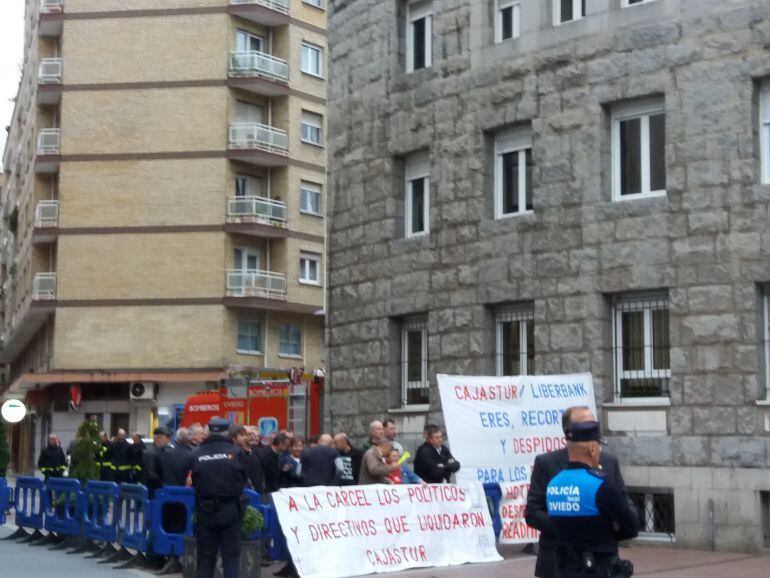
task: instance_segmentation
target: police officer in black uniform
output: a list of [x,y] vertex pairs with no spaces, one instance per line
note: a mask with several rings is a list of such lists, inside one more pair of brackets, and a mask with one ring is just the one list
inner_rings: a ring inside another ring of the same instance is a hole
[[223,578],[238,578],[241,541],[241,524],[246,505],[243,498],[243,492],[247,484],[247,475],[243,459],[243,453],[226,437],[229,427],[228,421],[220,418],[213,418],[208,425],[211,434],[199,447],[193,457],[192,478],[196,496],[198,571],[198,578],[213,578],[218,550],[222,554]]
[[570,424],[566,434],[568,442],[569,466],[549,482],[546,492],[547,509],[556,535],[556,578],[582,578],[588,576],[598,576],[612,578],[626,578],[633,575],[633,567],[630,562],[618,559],[618,541],[635,537],[638,533],[638,521],[636,513],[631,509],[621,491],[605,478],[605,474],[597,469],[599,463],[601,435],[599,422],[594,421]]

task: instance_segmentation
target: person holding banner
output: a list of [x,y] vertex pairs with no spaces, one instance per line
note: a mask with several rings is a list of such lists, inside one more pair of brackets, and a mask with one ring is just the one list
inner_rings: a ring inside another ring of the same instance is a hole
[[594,421],[571,424],[567,431],[569,465],[548,483],[546,493],[547,508],[556,540],[555,573],[556,578],[580,578],[588,576],[601,576],[607,578],[630,578],[633,574],[633,566],[630,562],[618,559],[618,541],[633,538],[638,535],[638,519],[635,512],[628,506],[624,493],[611,482],[606,474],[599,470],[602,438],[599,423]]
[[[568,450],[564,448],[540,455],[535,458],[526,505],[525,518],[528,525],[540,531],[535,576],[539,578],[555,578],[555,537],[551,519],[548,514],[546,503],[546,488],[551,479],[569,466]],[[617,459],[607,451],[603,451],[600,456],[599,467],[613,485],[625,495],[626,489]],[[592,412],[586,407],[569,407],[562,416],[562,428],[566,436],[570,425],[595,421]]]

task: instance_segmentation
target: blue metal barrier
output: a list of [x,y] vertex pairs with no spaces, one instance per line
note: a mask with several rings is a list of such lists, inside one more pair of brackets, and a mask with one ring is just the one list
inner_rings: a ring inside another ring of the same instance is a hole
[[271,541],[269,547],[269,555],[271,560],[290,560],[287,542],[282,530],[279,519],[275,511],[275,507],[273,503],[270,504],[271,512],[271,520],[270,537]]
[[44,481],[34,477],[18,477],[14,494],[14,504],[16,525],[20,527],[41,530],[44,526],[44,514],[43,501]]
[[51,532],[71,536],[81,535],[81,526],[83,510],[83,497],[79,480],[63,478],[50,478],[46,481],[43,496],[43,508],[45,515],[45,529]]
[[[184,537],[193,535],[192,517],[195,506],[195,494],[192,488],[170,486],[156,491],[155,496],[151,503],[152,537],[152,548],[155,553],[168,556],[181,556],[184,552]],[[186,520],[184,530],[177,533],[169,532],[163,525],[163,512],[165,507],[170,505],[179,505],[184,507]]]
[[118,542],[122,547],[146,553],[148,549],[151,514],[150,502],[148,498],[148,491],[145,486],[137,484],[122,484],[120,488],[118,507]]
[[117,541],[117,502],[120,491],[119,487],[113,482],[88,481],[86,485],[83,500],[83,526],[86,537],[91,540],[99,542],[112,543]]
[[502,491],[500,485],[496,483],[485,483],[483,486],[493,524],[494,531],[496,538],[499,538],[502,528],[502,518],[500,512],[500,504],[502,497]]
[[272,537],[272,534],[275,514],[272,505],[266,505],[262,503],[260,494],[247,488],[244,492],[248,501],[248,505],[256,509],[262,516],[262,527],[251,534],[246,538],[253,540]]
[[6,478],[0,478],[0,525],[6,524],[6,511],[9,510],[12,505],[13,499],[13,495],[12,488],[8,487]]

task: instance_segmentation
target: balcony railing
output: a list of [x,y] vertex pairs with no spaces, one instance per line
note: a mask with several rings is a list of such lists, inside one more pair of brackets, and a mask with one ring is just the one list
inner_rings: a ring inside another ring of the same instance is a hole
[[35,210],[35,227],[57,227],[59,219],[59,202],[47,200],[45,201],[39,201]]
[[64,4],[64,0],[41,0],[40,13],[59,13],[63,11]]
[[254,51],[239,51],[231,53],[230,64],[230,74],[234,76],[263,76],[278,80],[285,82],[289,81],[289,70],[288,63],[283,60],[262,52]]
[[229,134],[229,142],[230,148],[241,149],[261,149],[280,154],[287,154],[288,148],[288,136],[286,132],[282,130],[258,123],[234,123],[230,125]]
[[284,202],[262,197],[253,196],[232,197],[228,201],[227,221],[231,223],[250,222],[262,222],[281,227],[287,227],[287,207]]
[[287,14],[289,13],[289,0],[230,0],[230,5],[259,5]]
[[227,272],[227,292],[228,296],[242,297],[261,297],[273,299],[286,299],[287,287],[286,276],[282,274],[268,271],[256,270],[231,270]]
[[33,278],[32,299],[36,301],[45,300],[54,300],[56,297],[56,273],[50,272],[38,273]]
[[51,128],[49,129],[43,129],[38,133],[37,152],[40,155],[52,155],[59,154],[60,150],[60,143],[61,131],[57,128]]
[[38,79],[40,83],[60,83],[62,80],[62,59],[58,58],[45,58],[40,61],[38,75]]

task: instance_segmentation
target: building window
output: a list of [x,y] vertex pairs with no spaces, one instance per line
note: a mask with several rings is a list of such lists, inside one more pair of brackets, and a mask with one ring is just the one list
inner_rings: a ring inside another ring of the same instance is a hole
[[238,320],[237,349],[238,353],[257,354],[261,354],[261,344],[262,324],[256,321],[246,320]]
[[762,84],[760,90],[760,144],[761,166],[761,179],[763,184],[770,184],[770,80],[765,80]]
[[495,214],[496,218],[529,212],[533,211],[532,176],[532,146],[531,129],[527,127],[507,130],[498,135],[495,140]]
[[765,368],[766,378],[766,399],[770,400],[770,285],[766,285],[764,292],[764,315],[763,319],[764,333]]
[[303,0],[304,3],[308,4],[317,8],[323,9],[323,0]]
[[321,192],[321,185],[304,181],[302,181],[300,185],[301,198],[300,211],[302,213],[317,215],[321,215],[321,206],[320,202]]
[[320,77],[323,75],[323,49],[316,45],[306,42],[302,42],[301,71],[304,73]]
[[496,338],[496,374],[500,376],[506,376],[529,375],[534,373],[534,357],[535,353],[534,340],[534,313],[532,305],[518,306],[502,307],[495,312]]
[[618,298],[613,305],[613,338],[615,373],[615,394],[617,399],[636,398],[657,398],[669,396],[670,367],[669,316],[668,300],[666,296],[647,296],[639,298]]
[[495,27],[495,41],[499,43],[506,40],[520,37],[520,21],[521,7],[519,1],[509,0],[496,0],[497,4]]
[[240,53],[245,52],[262,52],[263,42],[262,38],[246,31],[242,30],[237,30],[236,35],[236,52]]
[[291,325],[280,325],[279,348],[279,355],[291,357],[301,357],[301,329],[299,326]]
[[585,16],[586,10],[586,0],[553,0],[554,10],[554,25],[557,25],[568,22],[581,19]]
[[675,520],[674,495],[670,492],[651,489],[629,489],[628,496],[637,508],[639,519],[637,528],[639,532],[639,538],[643,540],[661,542],[675,542]]
[[427,0],[407,2],[407,72],[412,72],[420,69],[432,67],[432,0]]
[[301,141],[305,143],[315,145],[321,147],[323,117],[318,114],[305,111],[302,111],[301,118]]
[[427,320],[421,318],[405,320],[402,327],[402,406],[429,404],[428,361]]
[[657,99],[614,107],[612,114],[613,196],[615,200],[648,196],[666,195],[665,145],[666,141],[664,104],[662,100]]
[[319,254],[302,252],[300,256],[300,282],[302,283],[320,285],[320,260],[321,258]]
[[263,182],[261,178],[248,175],[238,174],[235,179],[235,197],[243,197],[262,196]]
[[429,233],[430,162],[428,152],[420,152],[407,157],[405,171],[406,176],[405,189],[405,231],[407,237]]
[[623,8],[626,8],[632,6],[651,2],[656,0],[622,0],[621,4]]

